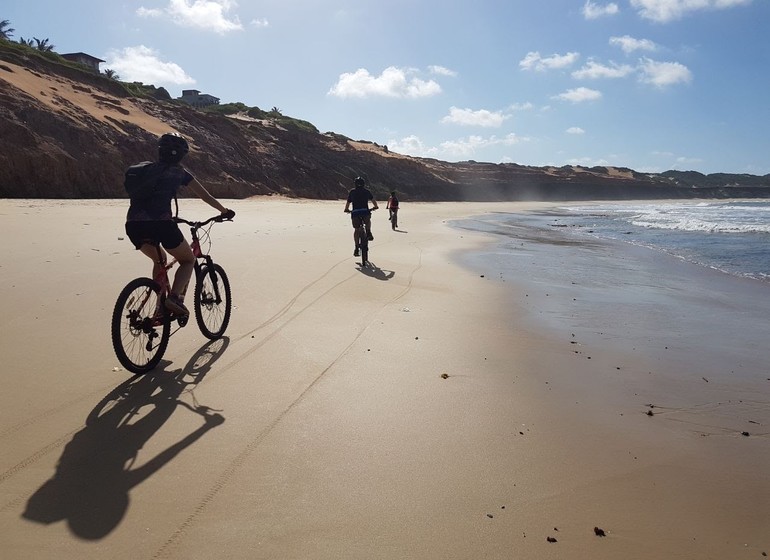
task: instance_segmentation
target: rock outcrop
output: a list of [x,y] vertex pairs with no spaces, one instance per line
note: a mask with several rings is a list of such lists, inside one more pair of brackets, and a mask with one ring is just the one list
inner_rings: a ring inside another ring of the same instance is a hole
[[385,198],[389,190],[397,190],[404,199],[416,201],[461,200],[543,200],[770,197],[770,176],[685,173],[640,174],[626,168],[542,167],[472,162],[452,163],[400,155],[374,143],[354,140],[332,133],[321,133],[270,119],[256,119],[241,115],[228,116],[201,111],[169,99],[162,88],[156,96],[133,97],[130,87],[85,70],[0,45],[0,198],[101,198],[126,197],[121,180],[128,165],[154,158],[156,136],[173,129],[192,140],[192,151],[184,163],[217,197],[244,197],[270,194],[323,199],[343,199],[355,176],[366,176],[379,199]]

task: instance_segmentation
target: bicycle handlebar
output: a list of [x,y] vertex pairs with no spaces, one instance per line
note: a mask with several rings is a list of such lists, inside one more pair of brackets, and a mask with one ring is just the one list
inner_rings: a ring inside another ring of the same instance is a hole
[[229,209],[227,213],[214,216],[204,221],[190,221],[180,217],[174,217],[174,221],[178,223],[183,223],[197,229],[209,224],[209,223],[216,222],[220,223],[226,221],[232,221],[234,216],[235,216],[235,212]]

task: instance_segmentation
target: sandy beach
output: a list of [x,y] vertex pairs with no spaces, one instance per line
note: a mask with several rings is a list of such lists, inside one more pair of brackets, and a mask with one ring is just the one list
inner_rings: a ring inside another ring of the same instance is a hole
[[[761,559],[770,553],[770,354],[758,335],[768,328],[758,318],[769,300],[766,284],[737,280],[639,250],[545,237],[524,229],[506,232],[506,240],[450,225],[452,221],[492,212],[523,212],[548,206],[541,203],[403,203],[399,231],[390,231],[384,209],[373,216],[372,268],[361,270],[352,254],[352,230],[342,202],[258,198],[225,202],[238,213],[234,222],[214,226],[212,256],[228,271],[235,309],[225,338],[211,343],[192,322],[175,334],[157,371],[137,378],[121,368],[110,345],[109,322],[117,294],[130,279],[150,273],[147,259],[134,251],[122,230],[127,201],[0,200],[2,309],[0,342],[5,388],[0,397],[0,553],[6,559],[161,558],[188,559],[474,559],[478,558],[589,559]],[[192,219],[208,218],[211,209],[199,201],[182,199],[181,214]],[[601,283],[590,274],[601,266]]]

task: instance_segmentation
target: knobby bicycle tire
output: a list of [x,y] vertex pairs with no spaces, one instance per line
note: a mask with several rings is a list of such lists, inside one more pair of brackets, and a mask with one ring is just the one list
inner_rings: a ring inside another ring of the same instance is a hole
[[[112,316],[111,333],[113,347],[118,360],[128,371],[138,374],[147,373],[156,367],[162,358],[167,348],[170,335],[170,322],[163,311],[159,284],[148,278],[138,278],[126,284],[116,301]],[[157,313],[163,313],[162,320],[158,325]]]
[[221,266],[213,263],[210,268],[207,264],[202,266],[197,276],[194,297],[194,310],[197,323],[202,334],[212,340],[222,337],[229,323],[232,309],[231,298],[231,287],[227,276]]
[[361,262],[362,266],[366,266],[368,262],[368,243],[367,232],[364,230],[361,236],[360,247],[361,258]]

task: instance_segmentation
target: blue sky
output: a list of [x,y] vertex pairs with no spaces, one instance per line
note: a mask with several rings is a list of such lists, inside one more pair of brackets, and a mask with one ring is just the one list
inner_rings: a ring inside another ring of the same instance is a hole
[[47,38],[59,53],[82,51],[106,60],[101,69],[114,69],[123,80],[164,86],[174,98],[193,88],[220,98],[222,103],[238,101],[267,110],[277,106],[286,115],[310,121],[320,129],[388,146],[392,151],[450,161],[512,162],[524,165],[615,165],[655,173],[670,169],[759,174],[770,174],[770,33],[770,3],[766,0],[441,0],[240,0],[35,1],[9,0],[0,10],[0,20],[10,20],[14,38]]

